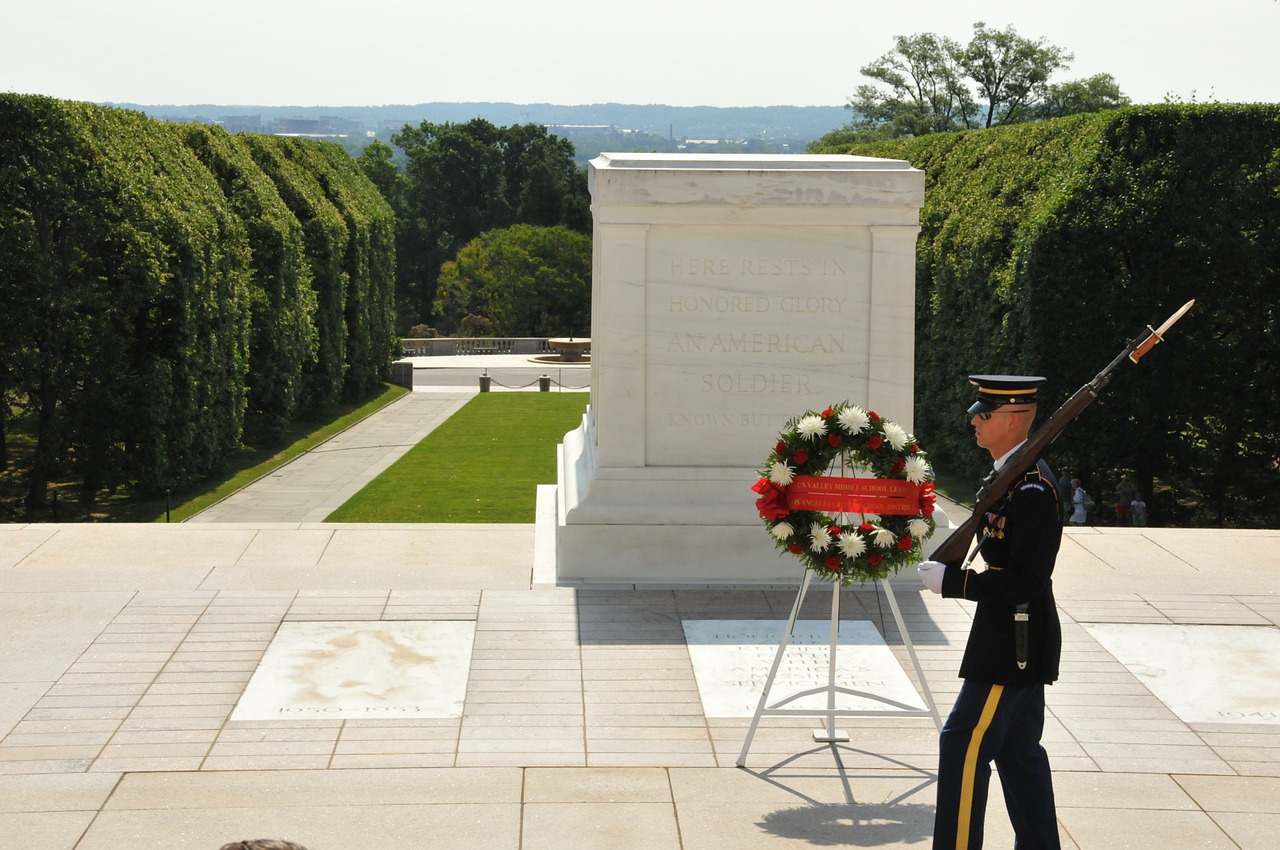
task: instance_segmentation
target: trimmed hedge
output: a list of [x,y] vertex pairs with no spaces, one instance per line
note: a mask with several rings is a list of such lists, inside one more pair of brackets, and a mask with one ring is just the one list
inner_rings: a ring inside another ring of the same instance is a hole
[[168,125],[216,177],[225,196],[245,225],[251,252],[251,339],[245,431],[254,440],[270,442],[279,438],[299,407],[303,367],[315,359],[318,338],[313,321],[317,306],[301,225],[281,199],[270,179],[257,167],[244,144],[219,128],[202,124]]
[[341,214],[328,199],[318,179],[298,160],[306,157],[299,151],[311,143],[298,139],[256,135],[244,135],[239,137],[256,163],[273,182],[282,200],[301,224],[317,302],[314,321],[318,334],[317,356],[308,366],[303,379],[303,407],[316,410],[340,399],[348,366],[345,316],[348,282],[345,266],[351,237]]
[[1040,410],[1049,412],[1115,357],[1130,337],[1148,324],[1157,325],[1189,298],[1197,305],[1145,360],[1118,367],[1108,388],[1055,445],[1050,458],[1055,467],[1066,466],[1095,494],[1110,499],[1122,474],[1131,473],[1148,498],[1156,524],[1267,525],[1280,524],[1280,505],[1265,495],[1280,492],[1280,425],[1280,352],[1275,295],[1280,278],[1280,105],[1138,107],[981,131],[942,134],[830,150],[907,160],[927,174],[917,258],[916,423],[940,468],[978,478],[990,462],[975,446],[963,412],[972,398],[966,375],[987,372],[1042,374],[1050,380]]
[[329,200],[343,217],[350,238],[344,264],[348,285],[345,316],[348,369],[343,387],[348,398],[359,398],[390,378],[390,363],[399,353],[400,337],[394,333],[395,311],[394,289],[379,283],[395,279],[395,216],[382,194],[364,175],[356,163],[341,146],[329,143],[314,143],[297,148],[309,171],[316,175]]
[[[362,215],[387,230],[389,210],[352,164],[344,168],[318,144],[288,140],[290,179],[269,179],[250,152],[275,149],[276,141],[236,138],[212,127],[166,125],[137,113],[36,96],[0,94],[0,312],[7,318],[0,328],[0,410],[16,404],[36,421],[35,447],[28,474],[28,510],[43,508],[50,480],[77,475],[88,499],[103,488],[129,483],[146,490],[177,488],[217,471],[244,436],[246,424],[261,436],[278,433],[304,400],[302,375],[323,375],[309,401],[330,401],[343,390],[347,347],[364,351],[358,370],[361,375],[383,375],[390,369],[392,318],[383,306],[392,296],[394,255],[389,242],[347,232]],[[299,219],[293,195],[314,194],[321,227]],[[350,195],[347,220],[325,199],[320,180]],[[370,300],[366,321],[347,327],[348,295]],[[316,326],[328,322],[329,350],[318,348]],[[348,293],[348,268],[370,269]],[[315,296],[313,279],[330,288],[333,304]],[[0,417],[0,438],[7,437],[7,419]]]

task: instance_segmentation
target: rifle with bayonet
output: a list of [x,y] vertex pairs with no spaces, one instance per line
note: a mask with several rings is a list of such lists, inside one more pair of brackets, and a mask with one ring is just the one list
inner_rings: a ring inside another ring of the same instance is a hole
[[[949,535],[930,555],[930,559],[952,566],[967,565],[966,554],[984,514],[996,505],[1022,476],[1034,466],[1052,443],[1083,411],[1096,397],[1110,379],[1112,371],[1126,358],[1136,364],[1147,352],[1162,340],[1165,332],[1191,308],[1193,300],[1187,302],[1156,330],[1148,326],[1130,341],[1122,352],[1091,380],[1074,393],[1069,399],[1031,434],[1023,445],[979,491],[972,515]],[[976,550],[967,557],[969,562],[976,554]]]

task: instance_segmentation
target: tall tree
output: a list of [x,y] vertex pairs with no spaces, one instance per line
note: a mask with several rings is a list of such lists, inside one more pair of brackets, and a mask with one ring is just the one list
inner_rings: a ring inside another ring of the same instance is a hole
[[1111,74],[1101,73],[1088,78],[1057,84],[1048,84],[1040,103],[1027,112],[1027,119],[1047,119],[1119,108],[1130,105],[1130,99],[1122,93],[1117,82]]
[[447,332],[455,330],[469,320],[474,324],[478,317],[491,323],[492,333],[501,336],[586,336],[590,332],[591,239],[564,227],[515,226],[489,231],[462,248],[455,261],[446,263],[441,273],[437,311]]
[[403,328],[431,317],[441,265],[454,258],[461,247],[486,231],[519,223],[568,226],[585,233],[591,225],[584,173],[575,164],[572,143],[549,134],[544,126],[531,124],[500,128],[480,118],[461,124],[433,124],[427,121],[416,127],[407,126],[392,139],[407,155],[404,202],[400,215],[399,290],[400,324]]
[[977,84],[978,98],[986,103],[985,127],[1016,121],[1020,113],[1042,97],[1048,78],[1060,68],[1066,67],[1074,56],[1060,48],[1049,44],[1042,38],[1033,41],[1019,35],[1011,25],[1002,30],[996,30],[981,22],[973,24],[974,35],[957,59],[965,75]]
[[392,140],[407,155],[405,204],[400,245],[401,291],[400,302],[416,312],[399,318],[402,325],[428,320],[435,294],[435,286],[441,264],[453,257],[461,246],[498,222],[506,223],[507,214],[502,208],[502,166],[498,128],[484,119],[474,119],[464,124],[422,122],[418,127],[407,126]]
[[1011,25],[1000,31],[980,21],[973,25],[973,35],[965,46],[947,37],[929,33],[895,37],[895,48],[860,70],[874,82],[858,86],[847,105],[855,116],[850,125],[825,136],[811,148],[993,126],[1120,106],[1128,103],[1110,75],[1100,74],[1084,80],[1056,85],[1047,82],[1055,72],[1067,68],[1074,55],[1040,38],[1032,40],[1019,35]]
[[926,33],[909,36],[895,36],[895,48],[860,70],[862,74],[888,87],[888,93],[873,84],[860,85],[848,106],[861,116],[864,129],[882,125],[893,126],[895,136],[912,136],[966,128],[975,107],[970,92],[964,81],[958,58],[963,50],[953,39]]
[[357,164],[361,170],[378,189],[397,216],[402,212],[403,190],[403,177],[394,160],[395,150],[389,145],[376,139],[367,145],[356,159]]

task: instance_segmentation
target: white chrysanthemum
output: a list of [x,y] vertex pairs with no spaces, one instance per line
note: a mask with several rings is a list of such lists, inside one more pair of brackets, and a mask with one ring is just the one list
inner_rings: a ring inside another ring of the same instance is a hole
[[776,538],[783,540],[790,538],[794,532],[794,528],[787,522],[778,522],[771,530],[772,535]]
[[906,431],[900,426],[895,423],[886,421],[883,427],[885,439],[895,451],[901,451],[905,448],[909,441],[909,437]]
[[839,538],[839,548],[842,554],[850,558],[856,558],[862,554],[866,548],[865,542],[860,535],[854,532],[847,532],[841,534]]
[[862,515],[862,521],[868,523],[878,523],[881,519],[880,515],[873,513],[867,513]]
[[821,416],[811,414],[803,417],[799,422],[797,426],[798,432],[803,436],[810,439],[825,436],[827,432],[825,421]]
[[924,538],[929,535],[930,531],[928,522],[921,518],[916,517],[910,520],[908,524],[908,528],[911,535],[916,538]]
[[860,433],[869,425],[869,419],[865,411],[855,405],[844,408],[839,414],[838,419],[839,424],[847,433],[852,435]]
[[811,538],[810,549],[815,552],[821,552],[828,548],[831,542],[827,526],[821,523],[814,523],[811,527],[810,532]]
[[773,483],[780,486],[786,486],[792,483],[794,479],[794,470],[786,464],[780,461],[775,461],[770,465],[769,472],[769,480]]
[[904,469],[906,480],[915,484],[921,484],[925,482],[928,476],[929,468],[927,461],[919,456],[911,456],[906,459]]
[[871,534],[874,544],[878,547],[884,549],[889,549],[894,547],[897,542],[897,536],[890,530],[883,527],[876,527]]

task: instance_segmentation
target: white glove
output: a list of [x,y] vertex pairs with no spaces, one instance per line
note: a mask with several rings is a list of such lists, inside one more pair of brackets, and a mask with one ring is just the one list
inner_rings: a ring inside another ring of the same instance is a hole
[[923,584],[931,591],[941,595],[946,565],[940,562],[927,560],[920,563],[917,568]]

